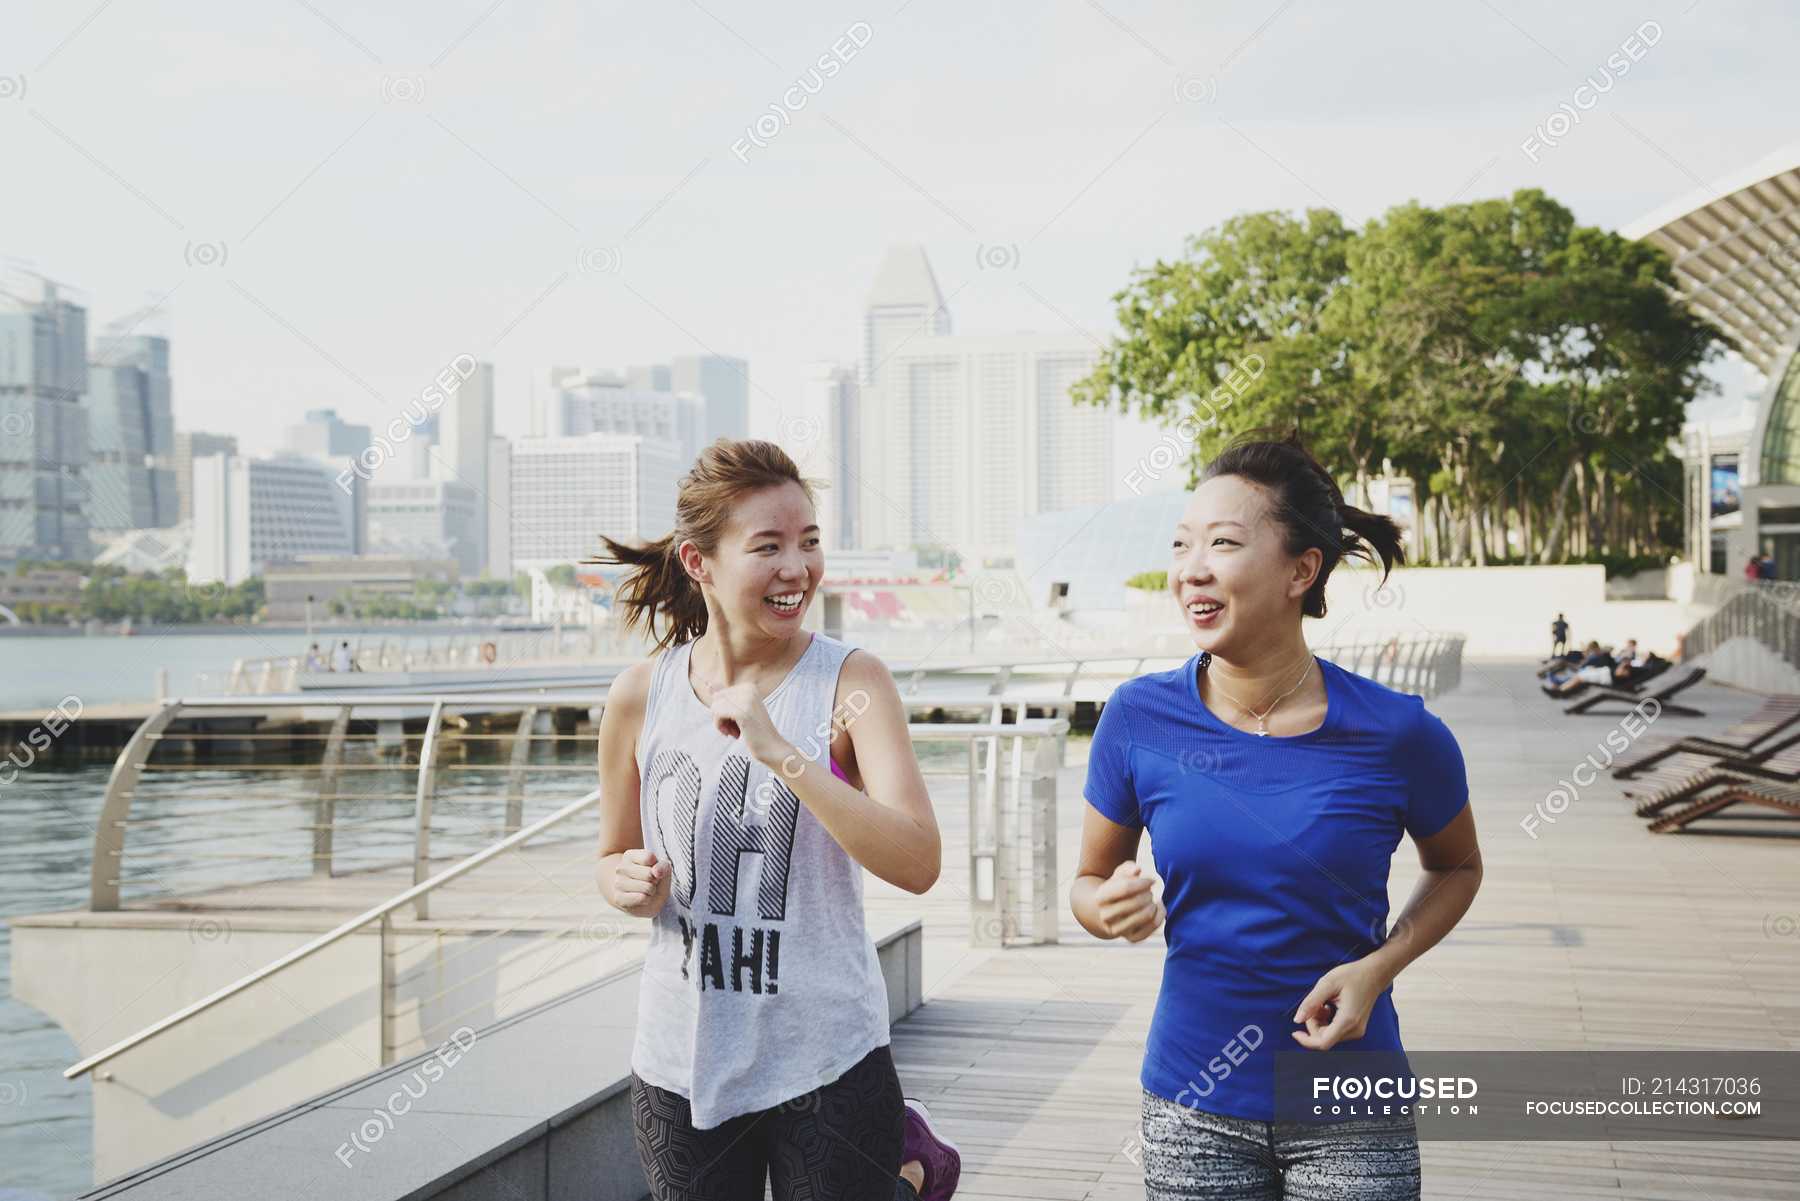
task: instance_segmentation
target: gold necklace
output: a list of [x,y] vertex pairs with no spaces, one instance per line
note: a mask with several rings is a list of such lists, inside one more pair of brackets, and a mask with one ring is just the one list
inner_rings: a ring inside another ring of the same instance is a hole
[[[1269,736],[1270,733],[1266,726],[1266,718],[1281,701],[1298,689],[1308,676],[1313,663],[1313,657],[1309,654],[1305,668],[1296,684],[1283,693],[1260,714],[1240,702],[1220,685],[1213,685],[1243,713],[1255,717],[1260,727],[1251,733],[1258,736]],[[1202,666],[1202,670],[1210,664],[1211,657],[1209,654]]]

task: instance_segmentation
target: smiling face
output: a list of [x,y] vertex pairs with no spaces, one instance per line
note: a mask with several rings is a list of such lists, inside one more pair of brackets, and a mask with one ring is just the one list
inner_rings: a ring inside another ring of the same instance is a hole
[[1295,557],[1286,551],[1283,527],[1269,516],[1269,496],[1263,489],[1236,475],[1222,475],[1206,481],[1192,494],[1173,537],[1169,583],[1197,647],[1229,660],[1245,658],[1244,650],[1284,636],[1283,631],[1297,621],[1301,600],[1317,574],[1323,555],[1314,547]]
[[784,638],[797,631],[823,575],[823,559],[820,535],[813,506],[799,484],[787,483],[746,493],[737,501],[714,554],[702,557],[689,543],[683,546],[683,558],[704,564],[711,598],[734,628],[775,639]]

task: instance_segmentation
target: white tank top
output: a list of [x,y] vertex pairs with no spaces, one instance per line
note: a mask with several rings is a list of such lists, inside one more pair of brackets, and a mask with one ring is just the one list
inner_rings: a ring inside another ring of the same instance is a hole
[[[656,661],[637,753],[644,845],[672,867],[671,897],[653,921],[642,976],[632,1068],[644,1081],[688,1098],[695,1129],[710,1129],[738,1115],[773,1107],[833,1081],[890,1038],[886,989],[863,913],[863,871],[775,774],[752,760],[741,742],[719,733],[688,681],[691,641],[669,649]],[[787,677],[764,700],[775,726],[804,756],[829,767],[831,724],[839,670],[853,647],[817,633]]]

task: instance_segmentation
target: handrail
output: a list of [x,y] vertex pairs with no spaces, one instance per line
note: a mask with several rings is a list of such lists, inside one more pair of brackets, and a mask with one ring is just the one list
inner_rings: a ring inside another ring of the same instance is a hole
[[581,798],[445,870],[409,888],[244,977],[187,1006],[119,1042],[76,1063],[62,1073],[70,1080],[215,1006],[226,999],[333,944],[371,922],[382,920],[398,909],[422,897],[600,801],[600,792],[597,788]]

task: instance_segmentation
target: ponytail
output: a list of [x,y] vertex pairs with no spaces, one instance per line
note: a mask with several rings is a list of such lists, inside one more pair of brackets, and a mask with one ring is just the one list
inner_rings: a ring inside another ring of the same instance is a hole
[[1279,440],[1259,439],[1253,434],[1237,440],[1206,465],[1200,481],[1231,474],[1261,486],[1271,497],[1270,516],[1282,526],[1286,553],[1296,556],[1313,547],[1323,554],[1320,570],[1302,600],[1302,616],[1320,618],[1326,614],[1325,589],[1330,574],[1343,558],[1358,558],[1381,566],[1383,584],[1393,567],[1404,563],[1402,532],[1392,519],[1347,504],[1334,478],[1304,446],[1296,430]]
[[[663,538],[635,547],[602,535],[604,552],[583,561],[589,564],[616,564],[631,568],[616,592],[615,605],[627,630],[640,628],[654,640],[657,651],[700,637],[708,626],[708,610],[700,584],[688,575],[678,553],[683,542],[691,542],[705,555],[715,554],[738,500],[747,492],[792,483],[801,487],[810,503],[816,503],[815,482],[802,477],[791,457],[774,442],[720,439],[704,449],[678,485],[675,529]],[[658,635],[657,624],[665,622],[667,629]]]

